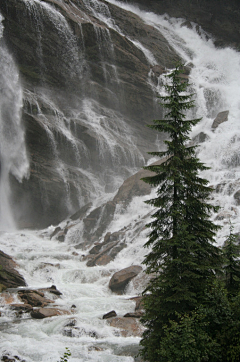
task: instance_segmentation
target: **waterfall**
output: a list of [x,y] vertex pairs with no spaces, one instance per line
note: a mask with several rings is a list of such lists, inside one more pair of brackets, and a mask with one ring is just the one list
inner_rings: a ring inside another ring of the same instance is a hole
[[[21,121],[22,99],[22,89],[20,84],[18,71],[11,56],[5,46],[0,44],[0,121],[0,230],[7,230],[15,227],[10,200],[11,193],[9,181],[10,172],[20,181],[24,177],[28,175],[28,170],[29,164],[25,146],[24,131]],[[2,26],[0,23],[0,38],[2,35]]]
[[[118,205],[112,220],[105,233],[100,237],[99,242],[103,241],[106,233],[122,233],[126,245],[109,264],[103,266],[87,267],[84,258],[91,249],[81,249],[84,242],[84,221],[63,221],[59,227],[69,229],[65,242],[61,242],[51,236],[56,229],[52,226],[44,230],[0,233],[0,249],[14,257],[18,264],[18,269],[25,279],[29,288],[44,288],[54,284],[64,294],[56,300],[54,305],[70,313],[40,320],[18,316],[9,307],[2,294],[0,301],[1,322],[0,329],[0,356],[8,353],[30,362],[57,362],[67,346],[72,354],[68,362],[134,362],[140,340],[139,336],[122,336],[119,328],[112,327],[102,318],[104,314],[114,309],[120,317],[129,312],[134,312],[135,304],[131,298],[141,293],[142,285],[138,281],[130,283],[124,295],[115,295],[107,286],[114,272],[131,265],[141,264],[146,252],[143,246],[147,239],[148,230],[143,226],[150,220],[152,208],[143,202],[154,196],[154,189],[151,195],[135,197],[126,209]],[[28,161],[24,144],[24,131],[21,124],[21,115],[23,96],[30,113],[45,131],[55,163],[51,165],[65,185],[62,189],[63,194],[69,193],[69,181],[74,182],[78,194],[80,207],[82,177],[96,207],[110,198],[106,185],[107,179],[111,193],[122,183],[127,168],[130,174],[145,161],[131,127],[118,110],[109,108],[93,97],[83,95],[65,109],[55,94],[42,89],[35,91],[22,91],[18,71],[6,47],[0,46],[0,121],[1,132],[0,157],[1,161],[0,198],[1,230],[14,225],[11,214],[9,179],[10,172],[20,181],[28,172]],[[136,7],[114,0],[102,2],[98,0],[84,1],[90,18],[96,17],[106,29],[93,30],[101,43],[98,48],[105,83],[116,82],[118,91],[121,84],[118,68],[108,67],[105,61],[106,51],[110,52],[110,58],[114,59],[116,52],[111,42],[112,29],[137,47],[150,66],[157,65],[157,58],[147,44],[120,29],[111,18],[108,5],[113,4],[139,17],[159,34],[164,36],[189,68],[191,88],[195,95],[196,108],[190,117],[202,117],[201,122],[192,129],[192,138],[204,132],[205,140],[198,147],[198,158],[212,169],[204,171],[203,175],[216,190],[213,194],[211,202],[222,207],[215,221],[224,226],[215,239],[220,246],[228,230],[230,217],[235,232],[240,232],[240,215],[238,202],[235,196],[240,189],[240,139],[239,134],[240,120],[240,54],[231,48],[217,49],[210,38],[193,23],[190,29],[183,25],[183,21],[142,11]],[[32,17],[41,7],[64,34],[64,25],[71,40],[73,34],[56,9],[40,0],[24,0]],[[72,180],[65,162],[66,154],[60,150],[59,143],[65,143],[71,156],[71,170],[77,171]],[[217,114],[229,109],[228,121],[221,124],[214,131],[212,124]],[[96,140],[94,152],[95,170],[90,163],[90,151],[85,140],[88,136]],[[147,79],[156,97],[161,93],[162,75],[158,79],[158,83],[151,83],[151,70]],[[85,57],[83,24],[79,27],[82,42],[80,52]],[[88,69],[89,88],[94,88]],[[85,134],[86,138],[76,138],[77,132]],[[63,197],[66,202],[71,210],[71,199]],[[71,54],[75,58],[75,48]],[[3,31],[0,26],[0,38]],[[54,3],[65,3],[58,0]]]
[[[38,0],[20,0],[25,3],[26,7],[26,15],[30,15],[32,17],[32,21],[33,27],[36,27],[38,36],[38,54],[40,63],[43,70],[46,66],[43,55],[42,43],[43,21],[44,17],[47,17],[50,22],[57,32],[58,37],[61,39],[64,45],[63,53],[59,55],[61,60],[63,60],[62,65],[63,70],[67,70],[70,79],[77,77],[81,78],[81,76],[84,64],[84,59],[82,59],[77,49],[77,43],[76,38],[73,33],[68,23],[63,15],[55,8],[51,5],[45,2]],[[44,84],[44,76],[45,75],[41,74],[43,82]]]

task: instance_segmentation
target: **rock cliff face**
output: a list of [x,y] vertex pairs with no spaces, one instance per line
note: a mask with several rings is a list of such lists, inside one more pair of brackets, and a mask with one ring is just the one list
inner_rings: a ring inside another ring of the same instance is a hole
[[3,16],[4,33],[1,42],[11,52],[19,70],[23,89],[23,102],[22,117],[26,133],[26,143],[30,161],[30,177],[20,182],[11,175],[12,201],[19,226],[38,228],[57,223],[62,219],[84,205],[97,195],[97,189],[102,187],[109,191],[116,189],[116,175],[123,179],[131,173],[133,168],[141,166],[146,158],[149,147],[154,141],[154,134],[145,127],[159,112],[153,88],[149,83],[149,73],[153,65],[144,52],[145,44],[153,53],[160,70],[172,66],[178,58],[165,39],[152,27],[144,23],[138,16],[103,1],[93,2],[78,0],[69,1],[49,0],[1,0],[0,12]]
[[[172,68],[179,58],[167,41],[156,28],[146,24],[140,17],[113,4],[102,0],[91,1],[80,0],[1,0],[0,13],[3,17],[3,36],[0,29],[0,47],[6,47],[15,61],[20,76],[23,94],[22,120],[25,130],[25,139],[29,160],[29,177],[21,180],[10,173],[11,201],[18,226],[40,228],[57,223],[97,198],[103,192],[113,192],[121,185],[122,181],[142,166],[148,157],[147,152],[154,148],[155,134],[144,126],[161,115],[161,110],[156,100],[155,88],[158,82],[157,77],[167,68]],[[199,2],[198,0],[154,1],[135,0],[142,7],[162,14],[166,12],[171,16],[182,17],[202,25],[205,30],[215,35],[219,44],[228,43],[237,47],[239,43],[239,30],[236,25],[240,16],[236,2],[231,0],[226,7],[223,1],[212,0]]]
[[240,8],[238,0],[200,0],[146,0],[120,0],[125,2],[138,4],[141,8],[160,14],[168,13],[168,16],[186,19],[191,27],[190,21],[196,23],[215,38],[215,43],[217,46],[230,45],[235,48],[239,49],[240,45],[240,31],[239,27],[240,17]]

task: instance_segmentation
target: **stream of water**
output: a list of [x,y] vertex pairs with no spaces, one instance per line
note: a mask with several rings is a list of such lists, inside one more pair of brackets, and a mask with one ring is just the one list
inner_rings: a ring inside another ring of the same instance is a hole
[[[72,314],[39,320],[27,318],[19,319],[1,302],[0,347],[0,354],[8,352],[29,362],[46,361],[57,362],[67,346],[71,351],[70,362],[133,362],[140,338],[136,337],[122,337],[117,329],[109,326],[102,316],[113,309],[121,316],[128,312],[134,312],[135,304],[130,298],[142,292],[137,285],[131,282],[125,295],[117,296],[110,291],[108,284],[113,272],[134,264],[140,264],[146,251],[142,248],[148,235],[142,226],[147,222],[151,208],[143,203],[148,197],[135,197],[124,214],[119,209],[107,231],[114,232],[127,226],[126,241],[127,247],[120,252],[114,261],[105,266],[87,267],[82,258],[83,251],[75,249],[76,240],[71,238],[71,234],[64,243],[49,238],[53,227],[37,232],[25,230],[12,232],[0,232],[0,249],[14,257],[19,266],[19,271],[24,277],[30,289],[48,287],[54,284],[64,294],[54,302],[61,308],[70,312],[73,303],[76,307]],[[192,29],[182,26],[183,21],[141,11],[135,7],[112,0],[107,1],[136,14],[166,37],[171,45],[182,58],[185,64],[191,66],[190,79],[193,89],[196,94],[196,108],[194,116],[202,117],[202,121],[192,130],[192,137],[204,132],[207,140],[199,145],[198,156],[211,169],[204,172],[203,176],[209,180],[210,185],[218,186],[218,192],[214,194],[212,202],[219,205],[224,219],[215,221],[224,225],[217,238],[217,243],[221,245],[229,231],[229,218],[236,232],[240,232],[240,212],[233,194],[240,189],[240,88],[238,83],[240,78],[240,54],[230,48],[216,49],[212,41],[192,23]],[[7,180],[10,170],[21,178],[27,171],[28,164],[24,149],[24,132],[19,124],[21,108],[21,89],[17,79],[17,72],[6,49],[0,48],[1,59],[0,72],[1,89],[3,84],[8,95],[7,104],[12,104],[11,117],[14,121],[12,135],[18,134],[13,142],[18,148],[9,150],[1,138],[1,181],[0,188],[1,206],[1,227],[3,214],[11,222],[11,207],[4,198],[1,184],[8,185]],[[212,124],[218,112],[229,110],[228,120],[213,131]],[[104,148],[104,140],[118,130],[105,130],[100,127],[95,114],[96,126]],[[94,11],[101,13],[101,20],[110,23],[109,14],[104,7],[97,8],[96,0],[91,2],[94,6]],[[5,116],[10,110],[4,111],[4,104],[1,97],[0,106],[0,121],[1,133],[7,137],[8,133],[3,133]],[[11,83],[7,82],[3,75],[9,66],[13,69]],[[75,322],[72,337],[67,336],[67,325],[73,318]],[[146,49],[146,56],[153,62],[155,57]],[[75,226],[81,235],[81,223]],[[156,91],[161,91],[161,77]],[[115,148],[114,137],[110,147]],[[104,199],[104,191],[100,191]],[[10,191],[7,188],[6,197]]]
[[[0,230],[6,230],[13,229],[15,226],[10,203],[10,192],[9,177],[10,171],[20,182],[24,176],[27,176],[29,164],[25,146],[24,131],[21,121],[22,97],[22,89],[20,83],[18,70],[11,56],[6,48],[2,45],[0,45],[0,122]],[[0,40],[1,40],[3,28],[1,23],[2,19],[0,14]]]

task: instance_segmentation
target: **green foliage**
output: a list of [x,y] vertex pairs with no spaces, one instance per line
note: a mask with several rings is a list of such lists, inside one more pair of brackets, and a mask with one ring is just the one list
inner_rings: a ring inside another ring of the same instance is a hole
[[222,324],[221,328],[218,328],[218,332],[216,337],[218,338],[221,349],[222,361],[233,362],[240,362],[240,293],[235,296],[229,295],[226,290],[228,297],[228,304],[230,309],[231,317]]
[[178,314],[178,321],[170,321],[170,325],[164,327],[164,336],[160,342],[160,347],[158,351],[159,357],[158,361],[165,362],[195,362],[208,361],[210,357],[213,360],[218,361],[218,359],[220,348],[217,342],[212,339],[207,333],[208,323],[206,320],[205,315],[195,312],[181,316]]
[[[213,245],[215,234],[219,227],[210,221],[210,214],[218,209],[209,203],[212,190],[208,185],[208,181],[198,175],[199,171],[206,170],[206,166],[202,164],[196,156],[196,146],[189,146],[189,133],[192,127],[198,123],[201,119],[186,120],[185,112],[195,106],[191,95],[186,93],[188,83],[180,77],[182,70],[180,65],[167,76],[168,81],[165,86],[166,96],[161,97],[163,107],[167,110],[165,117],[161,120],[155,120],[149,127],[158,132],[166,132],[170,137],[165,141],[166,151],[149,153],[153,156],[166,157],[162,164],[145,167],[146,169],[152,171],[153,175],[142,180],[157,188],[157,197],[146,202],[156,208],[152,216],[153,220],[147,226],[151,230],[145,246],[152,249],[145,258],[146,272],[155,274],[155,278],[151,280],[143,294],[145,302],[145,314],[142,321],[146,328],[141,343],[142,347],[141,354],[148,362],[155,362],[159,360],[158,352],[160,341],[171,336],[166,337],[166,331],[170,328],[171,333],[178,328],[183,328],[176,315],[185,316],[194,311],[204,300],[206,286],[214,281],[221,263],[220,250]],[[203,333],[202,338],[207,338]],[[191,360],[185,358],[185,362]],[[184,319],[185,323],[189,319]]]
[[68,362],[70,355],[71,357],[71,353],[69,349],[69,348],[66,347],[65,350],[66,350],[63,356],[60,357],[60,361],[58,362]]
[[223,247],[222,247],[224,258],[224,262],[223,269],[226,288],[230,296],[236,296],[240,290],[240,259],[239,261],[240,253],[240,246],[237,240],[237,235],[233,234],[233,227],[230,223],[230,232],[226,239]]

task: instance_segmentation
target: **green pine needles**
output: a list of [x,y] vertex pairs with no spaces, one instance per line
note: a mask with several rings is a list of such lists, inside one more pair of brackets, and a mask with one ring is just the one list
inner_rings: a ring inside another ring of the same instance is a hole
[[233,233],[233,226],[230,222],[230,231],[228,235],[222,248],[224,257],[223,273],[224,273],[225,286],[230,298],[237,296],[240,290],[240,258],[239,260],[240,254],[240,245],[238,241],[237,235]]
[[179,321],[179,317],[192,312],[203,300],[207,284],[213,280],[220,265],[220,250],[214,244],[214,237],[219,227],[210,220],[211,213],[216,212],[218,208],[210,204],[209,200],[212,190],[208,185],[208,181],[199,176],[199,172],[208,169],[196,156],[196,146],[189,145],[189,132],[201,119],[186,120],[185,112],[194,107],[193,94],[186,93],[188,84],[181,76],[182,70],[182,65],[178,65],[170,74],[166,75],[167,81],[165,87],[167,95],[160,97],[163,106],[166,110],[166,114],[163,120],[155,120],[149,127],[158,132],[168,133],[169,138],[165,141],[166,151],[162,152],[153,152],[149,154],[165,159],[161,164],[148,166],[144,168],[151,171],[153,175],[142,180],[157,188],[157,197],[146,202],[155,208],[151,221],[147,226],[150,230],[149,238],[144,247],[152,249],[145,258],[146,272],[155,275],[144,292],[145,312],[142,322],[146,328],[141,341],[141,355],[149,362],[166,361],[160,351],[164,349],[161,343],[166,337],[166,326],[173,328],[175,321]]

